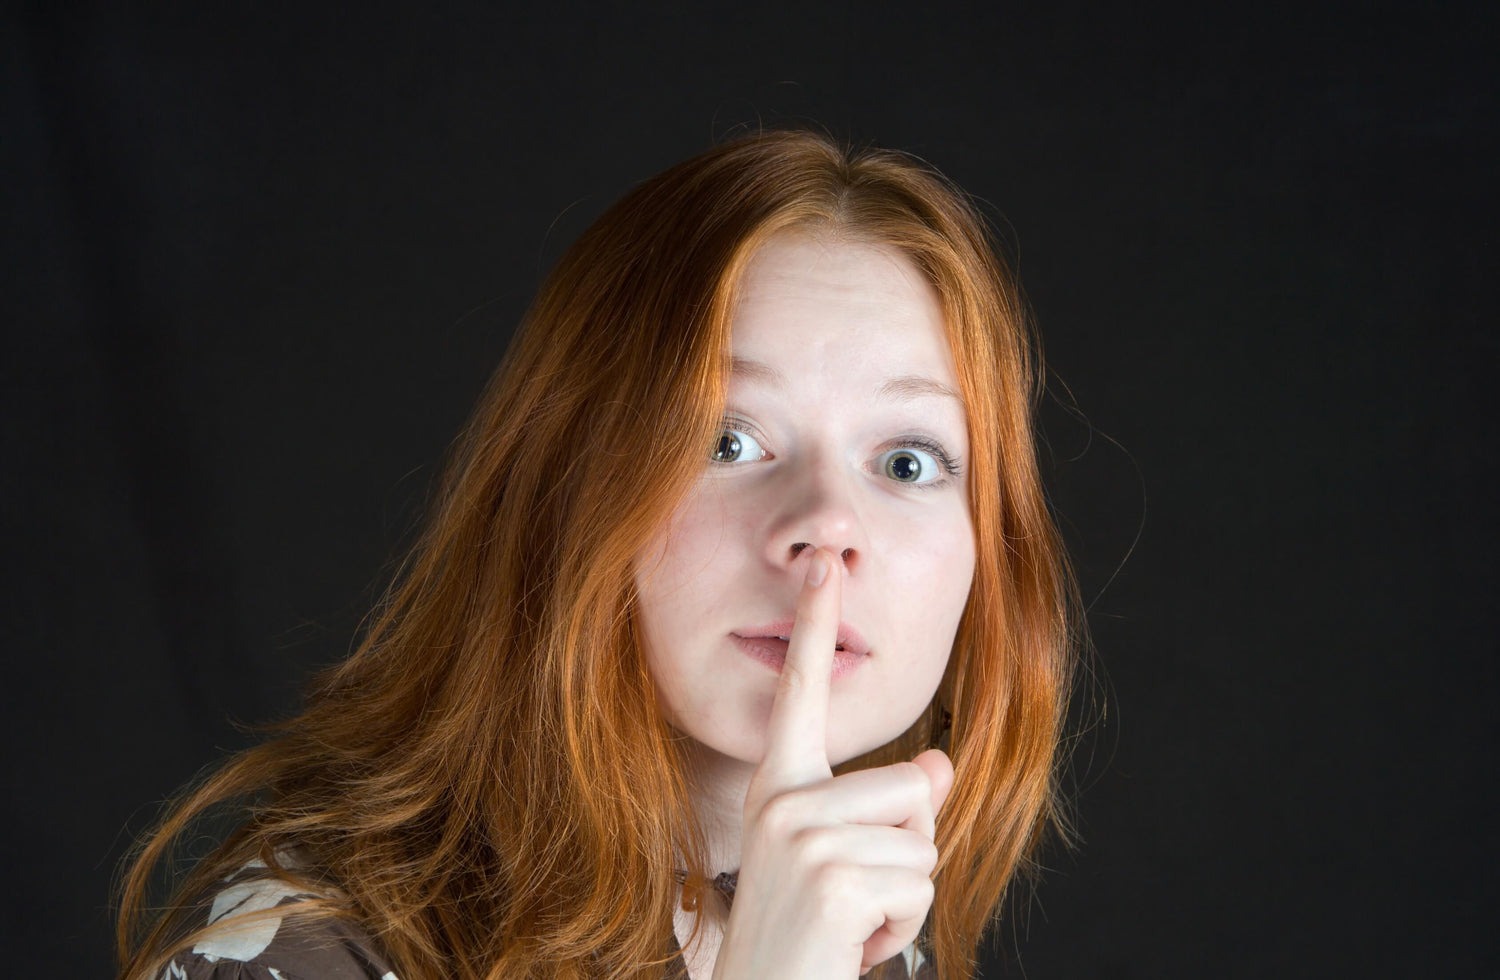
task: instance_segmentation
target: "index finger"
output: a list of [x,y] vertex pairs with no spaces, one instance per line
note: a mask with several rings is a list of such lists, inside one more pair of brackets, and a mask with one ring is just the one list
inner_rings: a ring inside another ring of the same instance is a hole
[[820,547],[812,555],[806,580],[799,595],[796,615],[769,720],[765,755],[757,771],[757,783],[766,796],[830,778],[832,773],[827,754],[826,738],[831,679],[841,611],[842,570],[832,554]]

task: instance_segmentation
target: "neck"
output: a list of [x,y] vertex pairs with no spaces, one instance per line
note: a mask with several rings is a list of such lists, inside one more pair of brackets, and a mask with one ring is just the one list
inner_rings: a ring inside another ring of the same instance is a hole
[[690,790],[695,810],[706,838],[709,876],[722,872],[734,872],[740,868],[743,809],[754,765],[726,756],[696,742],[691,742],[688,750]]

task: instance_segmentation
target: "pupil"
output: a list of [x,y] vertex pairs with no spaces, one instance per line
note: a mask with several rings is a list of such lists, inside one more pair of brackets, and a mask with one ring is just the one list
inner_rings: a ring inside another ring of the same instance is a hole
[[739,455],[741,448],[739,440],[729,433],[723,433],[720,438],[713,454],[713,460],[718,461],[731,461]]
[[909,482],[916,479],[920,474],[920,463],[914,455],[904,453],[892,457],[888,465],[891,472],[898,480]]

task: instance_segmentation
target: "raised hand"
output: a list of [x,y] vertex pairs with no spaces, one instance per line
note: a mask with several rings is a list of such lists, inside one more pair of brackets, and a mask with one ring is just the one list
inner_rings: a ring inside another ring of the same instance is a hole
[[953,769],[945,753],[933,749],[910,762],[833,777],[826,744],[830,681],[841,608],[842,564],[821,547],[813,553],[770,717],[765,755],[753,775],[745,803],[740,874],[734,902],[715,964],[713,980],[850,980],[906,948],[917,936],[933,898],[932,872],[936,864],[935,816],[952,785]]

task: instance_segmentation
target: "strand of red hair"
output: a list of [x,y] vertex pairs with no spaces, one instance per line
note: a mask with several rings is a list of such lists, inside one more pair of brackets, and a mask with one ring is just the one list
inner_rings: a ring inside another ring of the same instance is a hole
[[[636,187],[589,229],[554,269],[448,458],[440,491],[424,531],[369,619],[354,655],[316,678],[304,713],[269,730],[269,740],[233,757],[176,802],[136,851],[119,887],[121,976],[153,979],[173,952],[213,931],[193,924],[216,883],[251,861],[327,897],[302,907],[305,915],[347,917],[378,938],[405,980],[660,977],[668,958],[678,866],[706,876],[706,845],[691,805],[678,736],[662,720],[635,628],[632,568],[640,549],[695,481],[721,419],[735,284],[756,249],[779,230],[806,226],[900,248],[927,273],[942,299],[971,432],[969,484],[976,537],[976,574],[945,678],[929,710],[895,741],[837,770],[903,761],[937,741],[943,711],[957,781],[939,817],[935,900],[920,943],[944,980],[972,976],[975,948],[998,916],[1009,885],[1030,867],[1048,831],[1066,831],[1058,801],[1061,732],[1081,622],[1072,577],[1036,470],[1033,423],[1041,372],[1019,294],[974,204],[931,168],[897,152],[849,149],[816,132],[773,130],[725,143]],[[161,910],[147,902],[153,877],[190,829],[227,808],[244,821],[173,887]]]

